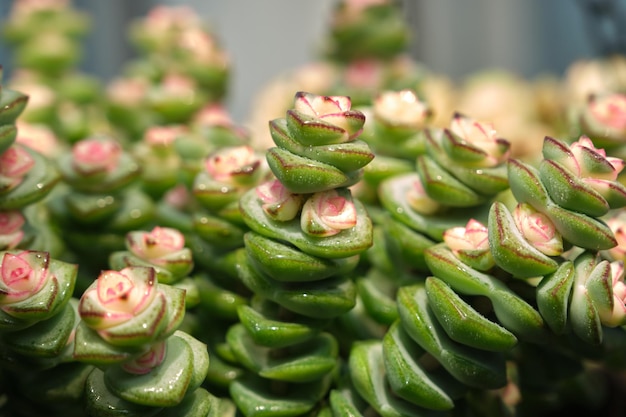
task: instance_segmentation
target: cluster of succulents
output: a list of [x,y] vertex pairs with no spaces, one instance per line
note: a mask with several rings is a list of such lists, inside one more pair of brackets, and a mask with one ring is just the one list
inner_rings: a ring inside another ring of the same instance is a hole
[[18,1],[3,33],[16,49],[16,75],[0,86],[0,416],[247,416],[478,416],[547,415],[576,408],[592,413],[622,413],[626,310],[626,188],[622,172],[626,162],[626,85],[621,84],[619,60],[594,61],[605,85],[590,86],[583,101],[554,96],[554,84],[544,84],[531,122],[550,128],[524,145],[501,134],[499,126],[460,100],[454,112],[436,100],[439,80],[407,56],[408,32],[397,4],[388,0],[337,1],[324,51],[324,65],[307,68],[333,74],[315,88],[291,90],[287,108],[267,119],[262,136],[235,123],[225,107],[230,67],[217,39],[190,8],[158,6],[130,27],[130,37],[141,53],[120,76],[106,86],[74,70],[88,19],[62,0]]

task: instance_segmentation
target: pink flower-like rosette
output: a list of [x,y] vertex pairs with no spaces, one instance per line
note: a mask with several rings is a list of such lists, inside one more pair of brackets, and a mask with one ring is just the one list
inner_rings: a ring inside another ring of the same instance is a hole
[[74,287],[76,275],[76,266],[51,259],[48,252],[32,251],[9,251],[0,253],[0,330],[16,330],[49,318],[57,314],[70,298]]
[[368,142],[376,151],[377,155],[383,155],[398,158],[412,160],[419,155],[425,153],[425,142],[424,131],[432,117],[432,111],[428,104],[420,99],[414,90],[407,89],[398,91],[388,90],[380,92],[375,98],[371,110],[373,118],[368,117],[365,127],[365,134]]
[[146,346],[166,338],[173,333],[183,320],[185,307],[184,300],[185,295],[183,290],[158,283],[154,268],[141,266],[131,266],[118,271],[110,270],[104,271],[83,294],[78,307],[82,322],[77,331],[74,355],[77,359],[96,362],[119,362],[130,358],[129,351],[135,356]]
[[294,219],[299,213],[302,207],[305,197],[301,194],[297,194],[290,192],[279,180],[275,179],[259,185],[255,189],[258,198],[262,201],[262,207],[265,213],[273,219],[280,221],[288,221]]
[[22,182],[24,178],[35,165],[35,160],[27,150],[21,146],[13,145],[0,155],[0,193],[5,193],[15,188]]
[[508,188],[506,162],[510,155],[510,142],[498,136],[492,124],[475,120],[467,116],[457,113],[453,118],[449,127],[444,129],[426,129],[426,155],[418,156],[417,167],[427,193],[433,198],[449,206],[475,206]]
[[543,153],[544,159],[541,163],[539,171],[540,177],[551,199],[560,206],[564,208],[597,217],[604,215],[611,209],[623,207],[626,203],[626,187],[618,181],[618,175],[623,169],[625,164],[622,159],[608,156],[605,150],[596,148],[591,140],[585,136],[581,136],[578,140],[569,145],[560,140],[549,137],[544,138]]
[[362,168],[375,158],[367,143],[357,139],[362,132],[366,116],[358,110],[353,110],[350,98],[346,96],[323,96],[299,91],[295,96],[294,107],[288,110],[285,118],[271,120],[270,131],[273,141],[277,146],[269,149],[266,155],[269,166],[276,177],[293,193],[312,193],[355,184],[363,176]]
[[581,130],[584,135],[588,136],[595,142],[604,147],[611,148],[623,144],[626,139],[626,94],[614,92],[612,93],[605,92],[605,93],[589,96],[586,105],[581,112],[580,119]]
[[23,227],[25,223],[25,219],[21,212],[17,210],[11,210],[13,211],[0,212],[0,250],[8,250],[16,248],[22,240],[24,236]]
[[76,142],[72,148],[72,152],[62,156],[59,161],[59,169],[64,180],[74,188],[85,193],[101,193],[121,188],[136,179],[140,174],[140,168],[136,161],[126,152],[122,148],[121,144],[116,139],[106,136],[95,136]]
[[445,231],[443,235],[443,239],[454,255],[466,264],[479,271],[488,271],[496,264],[491,254],[488,237],[488,228],[480,222],[474,219],[470,219],[465,226],[454,227]]
[[144,266],[153,267],[156,271],[158,281],[165,284],[172,284],[184,278],[194,267],[191,250],[185,247],[185,239],[183,234],[176,229],[156,226],[150,231],[131,231],[126,236],[126,251],[115,252],[109,257],[110,264],[115,270],[130,266]]
[[311,236],[324,237],[333,236],[344,230],[353,228],[357,222],[357,211],[352,199],[347,196],[341,195],[335,190],[330,190],[313,194],[306,200],[302,209],[300,220],[301,227],[304,233]]
[[227,206],[236,204],[240,196],[263,179],[267,171],[266,166],[261,156],[250,145],[244,145],[221,148],[209,155],[204,161],[204,170],[196,175],[193,186],[193,192],[201,204],[211,211],[217,211]]

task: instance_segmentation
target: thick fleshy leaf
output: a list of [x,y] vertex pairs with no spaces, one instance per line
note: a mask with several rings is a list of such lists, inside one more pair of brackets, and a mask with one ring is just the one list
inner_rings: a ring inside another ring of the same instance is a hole
[[276,240],[269,239],[257,233],[249,232],[244,235],[244,242],[249,258],[257,268],[267,274],[274,279],[279,281],[292,282],[314,281],[327,278],[338,273],[346,273],[355,268],[359,260],[358,256],[335,259],[327,259],[307,254],[293,247]]
[[211,244],[216,245],[224,249],[233,249],[241,246],[243,241],[245,230],[237,225],[205,212],[199,211],[194,214],[193,221],[194,231],[204,240]]
[[377,322],[386,325],[391,325],[398,317],[397,307],[395,301],[395,290],[389,283],[388,277],[379,272],[372,271],[363,279],[357,279],[357,291],[365,309],[370,316]]
[[131,359],[132,357],[141,353],[143,347],[132,346],[128,347],[118,346],[114,346],[106,342],[93,330],[88,327],[82,320],[76,329],[73,358],[76,360],[96,365],[109,365],[119,363],[123,361]]
[[348,133],[345,129],[314,116],[308,115],[296,110],[291,109],[286,112],[286,126],[291,137],[302,145],[307,146],[323,145],[346,142],[348,139]]
[[[10,210],[19,209],[42,199],[47,196],[54,187],[60,180],[59,174],[54,164],[41,154],[24,146],[23,149],[27,151],[34,160],[34,165],[19,184],[7,193],[4,193],[0,199],[0,210]],[[13,146],[22,146],[18,143]]]
[[284,186],[294,193],[314,193],[340,187],[347,187],[352,185],[359,181],[363,174],[362,170],[358,170],[349,172],[344,172],[332,165],[297,155],[281,148],[270,148],[266,154],[267,161],[271,170]]
[[82,224],[95,224],[102,223],[110,219],[120,208],[122,203],[118,195],[97,195],[84,194],[77,192],[73,192],[64,197],[66,206],[73,218]]
[[408,173],[391,177],[383,181],[380,185],[378,195],[384,208],[388,211],[393,218],[408,226],[415,231],[423,233],[437,241],[441,241],[444,232],[452,227],[463,226],[467,223],[468,218],[485,219],[488,212],[488,207],[484,206],[451,208],[446,210],[443,214],[423,215],[415,211],[408,203],[406,195],[414,186],[415,181],[419,181],[419,177],[417,173]]
[[[420,271],[426,271],[427,269],[424,257],[424,251],[436,243],[433,240],[421,233],[415,231],[403,223],[387,217],[383,223],[383,232],[388,254],[396,265],[405,264],[411,268],[414,268]],[[374,242],[378,243],[375,237]]]
[[482,295],[488,297],[492,302],[495,314],[502,326],[513,333],[520,339],[538,342],[545,341],[546,333],[545,325],[541,316],[535,309],[511,290],[500,280],[492,276],[473,269],[462,263],[445,245],[441,244],[432,247],[426,251],[426,261],[432,272],[436,277],[441,279],[456,291],[462,294],[471,295]]
[[71,185],[74,189],[90,193],[107,193],[121,188],[129,184],[138,178],[141,172],[139,164],[127,153],[122,153],[119,157],[116,168],[110,172],[91,175],[85,175],[79,172],[74,169],[72,160],[73,156],[70,152],[60,157],[58,165],[59,170],[64,181]]
[[190,386],[197,365],[199,370],[204,365],[208,370],[208,359],[203,363],[194,364],[194,359],[198,359],[194,356],[191,346],[183,338],[173,337],[167,340],[167,352],[163,362],[146,374],[140,375],[127,373],[122,367],[112,367],[105,371],[104,378],[108,388],[119,397],[133,403],[155,407],[175,406],[181,402]]
[[216,211],[239,198],[241,192],[239,188],[219,181],[215,181],[207,172],[202,171],[195,177],[193,187],[193,193],[200,203],[209,210]]
[[249,289],[274,301],[287,309],[312,318],[330,318],[339,316],[349,311],[355,304],[356,291],[354,283],[347,277],[328,278],[320,281],[297,283],[284,283],[273,280],[261,273],[255,272],[246,261],[245,251],[240,252],[240,278]]
[[328,392],[332,379],[330,376],[318,381],[300,384],[291,384],[283,395],[272,392],[270,384],[267,383],[267,379],[259,378],[252,375],[233,381],[229,388],[231,398],[246,417],[295,417],[304,415],[316,406],[318,401]]
[[17,130],[16,126],[12,124],[8,124],[2,125],[0,123],[0,154],[4,153],[14,142],[17,135]]
[[552,331],[558,334],[563,334],[566,328],[568,316],[569,303],[571,291],[574,280],[574,266],[572,262],[567,261],[562,263],[554,273],[549,274],[543,278],[537,287],[537,306],[543,318]]
[[494,260],[498,266],[518,278],[525,278],[542,276],[555,271],[559,263],[545,255],[531,245],[517,228],[511,214],[502,202],[494,202],[491,208],[488,221],[489,239],[490,247]]
[[447,371],[460,381],[470,386],[483,389],[491,389],[501,387],[506,383],[506,374],[504,357],[498,354],[479,350],[458,344],[450,339],[441,326],[430,308],[425,288],[421,285],[413,285],[400,288],[398,292],[398,306],[401,322],[403,327],[415,342],[436,358]]
[[[288,222],[276,221],[266,214],[255,193],[252,189],[242,197],[240,204],[244,220],[250,229],[259,234],[277,240],[287,241],[302,251],[310,255],[325,258],[347,258],[361,253],[369,248],[373,242],[372,223],[365,207],[357,199],[353,199],[357,213],[357,226],[342,231],[335,235],[321,238],[305,234],[301,229],[299,218]],[[346,189],[338,189],[339,194],[350,198],[348,194],[350,191]]]
[[247,305],[238,307],[238,316],[240,321],[256,344],[272,348],[283,347],[307,341],[316,335],[320,332],[319,326],[312,325],[316,321],[308,320],[304,317],[294,320],[286,321],[268,317]]
[[475,146],[452,132],[448,129],[443,129],[438,138],[440,143],[441,148],[448,156],[451,160],[459,163],[465,166],[481,166],[488,155],[486,151]]
[[507,164],[507,168],[510,188],[516,200],[520,203],[527,203],[540,211],[550,202],[547,190],[541,181],[539,173],[537,169],[516,159],[510,159]]
[[25,108],[29,99],[28,96],[20,92],[4,88],[5,89],[0,90],[0,125],[11,124],[15,121]]
[[472,207],[480,204],[485,201],[485,197],[468,187],[430,159],[425,157],[418,157],[417,164],[417,170],[421,179],[424,189],[429,197],[447,206],[456,207]]
[[574,333],[581,339],[587,343],[594,345],[598,345],[602,342],[603,336],[602,326],[598,312],[585,285],[589,274],[595,265],[595,258],[590,254],[583,254],[576,259],[575,264],[576,271],[570,304],[569,313],[571,327]]
[[163,408],[142,405],[122,399],[111,391],[108,387],[104,379],[104,372],[96,368],[88,376],[85,386],[85,408],[87,413],[94,416],[111,417],[122,415],[129,417],[153,417]]
[[419,417],[428,412],[425,408],[420,407],[401,398],[391,391],[386,375],[384,364],[382,343],[378,341],[360,341],[353,344],[349,357],[349,368],[353,384],[360,395],[383,417]]
[[425,353],[406,333],[398,320],[391,327],[383,339],[383,356],[386,373],[392,391],[400,397],[419,406],[434,410],[448,410],[454,408],[454,403],[448,392],[454,392],[454,379],[446,374],[447,378],[437,378],[425,371],[419,362],[419,358]]
[[450,338],[462,344],[483,350],[496,351],[508,351],[516,345],[517,339],[513,334],[498,324],[491,321],[479,313],[467,303],[447,285],[440,279],[433,277],[428,277],[425,286],[430,306],[438,321],[442,326]]
[[557,162],[548,160],[543,160],[540,165],[539,169],[540,177],[550,196],[555,203],[566,209],[578,211],[591,216],[598,217],[607,213],[609,209],[609,205],[605,198],[599,193],[581,180],[570,171]]
[[304,145],[300,143],[290,135],[287,127],[287,123],[285,119],[277,119],[270,122],[270,132],[274,142],[279,147],[285,149],[297,155],[319,161],[334,166],[342,171],[347,172],[357,170],[362,168],[374,159],[374,154],[371,150],[367,142],[361,140],[357,140],[345,143],[322,145]]
[[607,225],[603,221],[575,211],[565,209],[552,203],[547,206],[545,213],[554,224],[556,228],[565,240],[576,246],[587,249],[598,251],[613,248],[617,243],[614,234]]
[[5,337],[3,342],[14,351],[26,356],[33,357],[54,357],[59,356],[66,347],[78,320],[75,303],[67,303],[65,308],[50,319],[41,321],[28,328],[18,332],[11,332],[9,337]]

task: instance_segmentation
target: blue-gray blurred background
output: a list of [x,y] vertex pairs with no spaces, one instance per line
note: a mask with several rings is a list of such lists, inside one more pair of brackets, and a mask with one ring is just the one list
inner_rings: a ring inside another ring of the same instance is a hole
[[[472,73],[488,67],[506,69],[524,77],[531,78],[546,72],[561,75],[571,61],[600,55],[623,46],[624,36],[620,31],[626,31],[623,9],[618,0],[463,0],[404,0],[401,4],[406,17],[414,32],[412,55],[428,68],[458,80]],[[241,119],[248,113],[251,99],[260,88],[277,75],[313,60],[320,40],[326,29],[335,0],[109,0],[74,0],[74,6],[93,15],[94,28],[86,41],[85,56],[80,68],[107,81],[116,75],[135,52],[127,41],[126,26],[131,20],[143,15],[156,4],[191,6],[210,24],[232,59],[233,71],[228,104],[235,119]],[[11,50],[0,42],[0,62],[8,73],[11,69]],[[4,20],[10,11],[12,0],[0,0],[0,18]]]

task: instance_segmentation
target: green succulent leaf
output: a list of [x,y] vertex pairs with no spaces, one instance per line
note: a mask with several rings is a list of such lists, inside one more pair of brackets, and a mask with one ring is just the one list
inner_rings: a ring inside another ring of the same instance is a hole
[[391,327],[383,339],[383,356],[386,373],[391,389],[395,394],[409,402],[428,409],[437,410],[451,410],[454,406],[454,402],[448,394],[449,387],[429,375],[419,363],[419,359],[425,352],[406,334],[398,320]]
[[290,310],[308,317],[317,318],[327,318],[336,317],[347,312],[355,306],[356,290],[354,283],[346,276],[333,277],[318,281],[298,283],[285,283],[274,280],[264,274],[254,270],[247,261],[245,251],[238,252],[240,279],[249,289],[258,294],[264,296]]
[[194,363],[194,359],[201,359],[195,356],[192,348],[186,340],[178,337],[172,337],[167,340],[167,352],[163,362],[146,374],[140,375],[128,373],[122,368],[118,366],[110,368],[105,371],[104,378],[108,388],[116,395],[125,400],[133,403],[155,407],[162,407],[175,406],[182,401],[192,381],[195,367],[208,369],[208,353],[206,360],[200,363]]
[[13,124],[18,117],[22,112],[26,106],[29,98],[28,96],[20,92],[4,88],[5,89],[0,90],[0,125]]
[[217,245],[223,249],[233,249],[242,246],[243,238],[245,232],[244,228],[216,216],[203,212],[195,212],[193,218],[193,223],[194,231],[204,240],[210,244]]
[[347,138],[347,133],[345,129],[325,121],[317,117],[305,114],[296,110],[290,109],[286,113],[285,125],[288,129],[293,140],[298,141],[301,145],[306,146],[324,145],[344,142]]
[[430,159],[424,156],[420,156],[417,160],[417,169],[426,194],[431,198],[447,206],[456,207],[472,207],[480,204],[485,201],[485,197],[468,187],[447,171]]
[[86,381],[85,388],[85,406],[86,412],[90,415],[101,417],[116,417],[122,415],[130,417],[153,417],[163,408],[143,405],[122,399],[111,391],[108,387],[104,377],[104,372],[96,367],[89,375]]
[[419,177],[417,173],[409,173],[391,177],[381,182],[378,195],[382,205],[393,218],[406,225],[417,232],[423,233],[436,241],[441,241],[445,231],[453,227],[461,226],[465,226],[468,218],[474,218],[479,219],[486,218],[487,210],[485,206],[466,207],[462,207],[447,209],[444,213],[429,215],[423,215],[414,210],[409,204],[406,197],[407,193],[411,190],[414,185],[415,181],[419,181]]
[[233,381],[229,388],[231,398],[246,417],[293,417],[302,416],[314,408],[322,397],[327,394],[332,378],[328,377],[314,382],[290,385],[287,392],[282,395],[272,392],[271,388],[266,379],[253,376],[247,376]]
[[72,333],[78,320],[75,303],[68,303],[61,311],[49,319],[41,321],[23,330],[9,333],[3,335],[3,343],[14,351],[26,356],[33,357],[45,357],[49,358],[58,357],[66,347]]
[[353,384],[360,395],[383,417],[420,417],[431,412],[424,408],[404,400],[392,392],[388,383],[384,364],[382,343],[378,341],[357,341],[352,347],[349,358],[349,367]]
[[541,281],[537,287],[537,303],[539,311],[550,329],[557,334],[562,334],[565,332],[568,318],[570,296],[575,274],[574,266],[571,261],[567,261],[560,264],[558,269],[554,272],[545,276]]
[[560,206],[566,209],[577,211],[594,217],[598,217],[606,214],[609,210],[609,204],[603,196],[581,180],[567,169],[557,162],[549,160],[543,160],[540,165],[539,170],[540,177],[550,196],[553,201]]
[[348,272],[356,267],[359,257],[355,255],[351,257],[335,259],[327,259],[307,254],[291,246],[275,240],[267,238],[254,232],[249,232],[244,235],[244,243],[250,260],[258,270],[262,271],[277,281],[293,282],[316,281],[338,274]]
[[305,317],[292,319],[288,321],[280,320],[273,318],[267,316],[247,305],[243,305],[238,308],[238,316],[241,323],[255,343],[262,346],[274,348],[284,347],[306,341],[312,338],[320,332],[320,324]]
[[518,278],[526,278],[546,275],[555,271],[559,264],[535,248],[527,241],[518,229],[511,214],[502,202],[494,202],[489,213],[488,224],[489,245],[494,259],[498,266]]
[[322,162],[333,166],[344,172],[354,171],[362,168],[374,159],[374,154],[371,150],[367,142],[359,140],[343,143],[318,145],[306,145],[301,143],[290,135],[288,128],[286,119],[277,119],[270,122],[270,132],[274,142],[277,146],[299,156]]
[[536,210],[540,211],[548,205],[550,201],[548,193],[540,178],[539,173],[536,168],[515,159],[510,159],[507,164],[507,169],[510,188],[516,200],[520,203],[527,203],[534,207]]
[[556,228],[563,238],[572,244],[579,247],[595,251],[609,249],[616,246],[617,242],[613,233],[609,227],[603,221],[575,211],[565,209],[555,204],[551,204],[547,206],[545,213],[552,221]]
[[510,332],[498,324],[488,319],[476,311],[447,285],[441,280],[435,277],[428,277],[425,286],[430,306],[438,321],[451,339],[462,344],[483,350],[496,351],[508,351],[517,344],[517,338]]
[[389,325],[396,321],[398,317],[397,307],[395,301],[394,293],[390,293],[391,288],[384,288],[389,285],[384,281],[388,281],[387,276],[380,273],[373,272],[368,274],[364,279],[357,279],[357,291],[365,309],[372,318],[379,323]]
[[353,185],[359,181],[363,175],[363,170],[358,170],[345,172],[332,165],[297,155],[286,150],[277,147],[268,149],[266,154],[266,158],[270,168],[274,174],[286,188],[295,193],[313,193],[332,189],[340,187],[347,187]]
[[15,141],[17,134],[17,129],[15,125],[11,124],[1,125],[0,123],[0,154],[4,153]]
[[447,371],[460,381],[469,386],[484,389],[491,389],[503,386],[506,382],[506,377],[504,357],[498,354],[489,353],[456,343],[449,338],[443,329],[429,306],[427,295],[424,286],[416,285],[401,287],[398,292],[398,307],[403,327],[415,342],[436,358]]
[[[357,214],[357,226],[342,231],[336,235],[322,238],[308,235],[301,230],[300,220],[296,219],[286,222],[274,220],[264,212],[254,190],[251,190],[242,197],[241,202],[242,214],[247,225],[256,233],[272,239],[288,242],[307,254],[323,258],[347,258],[362,253],[372,245],[372,224],[366,209],[357,199],[353,199]],[[350,191],[346,189],[338,189],[338,194],[349,198]]]

